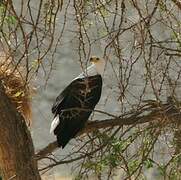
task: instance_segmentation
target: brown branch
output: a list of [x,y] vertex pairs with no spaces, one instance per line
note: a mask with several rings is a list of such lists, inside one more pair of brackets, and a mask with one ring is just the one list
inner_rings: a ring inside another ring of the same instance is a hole
[[[178,122],[181,117],[181,115],[180,113],[174,106],[170,105],[168,104],[169,103],[165,104],[156,108],[150,107],[150,109],[153,108],[152,112],[148,113],[150,114],[139,116],[141,115],[136,115],[134,114],[129,117],[125,118],[120,118],[122,117],[117,118],[113,118],[100,121],[98,121],[88,122],[86,126],[77,136],[79,136],[85,133],[93,132],[94,130],[104,128],[118,126],[130,125],[134,125],[146,123],[155,121],[159,121],[166,120],[167,124],[168,122],[171,123],[176,121]],[[44,157],[51,154],[54,151],[58,148],[58,145],[56,141],[49,144],[44,148],[37,153],[36,156],[37,160],[41,160]],[[140,113],[145,113],[146,110],[144,110]]]
[[181,1],[179,0],[172,0],[172,1],[181,11]]
[[33,157],[34,155],[34,149],[32,140],[28,129],[23,118],[9,98],[5,92],[4,87],[1,81],[0,82],[0,115],[1,113],[0,120],[1,127],[0,130],[0,163],[1,175],[3,179],[15,179],[19,180],[26,179],[28,180],[33,179],[39,180],[41,179],[38,171],[37,162]]

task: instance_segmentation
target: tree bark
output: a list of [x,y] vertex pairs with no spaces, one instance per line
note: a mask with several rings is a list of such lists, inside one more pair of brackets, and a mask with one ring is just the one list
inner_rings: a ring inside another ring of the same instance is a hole
[[30,133],[28,129],[22,116],[18,112],[5,93],[4,89],[2,84],[0,80],[0,137],[0,172],[3,179],[4,180],[39,180],[41,179],[39,174],[36,160],[34,158],[34,149],[33,144]]

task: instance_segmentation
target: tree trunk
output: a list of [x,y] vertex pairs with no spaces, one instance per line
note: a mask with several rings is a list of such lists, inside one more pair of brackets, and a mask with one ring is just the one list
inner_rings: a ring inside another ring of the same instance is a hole
[[0,82],[0,172],[3,179],[4,180],[39,180],[41,179],[39,174],[36,160],[34,158],[34,149],[30,133],[28,129],[22,116],[19,114],[14,106],[6,95],[3,87],[1,81]]

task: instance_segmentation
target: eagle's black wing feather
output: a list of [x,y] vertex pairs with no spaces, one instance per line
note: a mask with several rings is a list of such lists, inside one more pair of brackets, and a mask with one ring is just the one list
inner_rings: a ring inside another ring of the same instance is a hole
[[56,116],[63,106],[64,102],[66,98],[69,94],[71,87],[72,83],[66,87],[59,95],[56,99],[52,107],[52,109],[51,109],[53,114],[55,114],[55,116]]
[[54,105],[53,104],[52,112],[59,115],[59,118],[60,122],[56,128],[55,127],[54,134],[58,136],[57,137],[58,144],[63,147],[67,144],[69,140],[75,136],[84,126],[89,117],[99,100],[101,95],[102,87],[102,79],[100,75],[97,75],[88,77],[82,78],[80,78],[75,80],[58,96]]

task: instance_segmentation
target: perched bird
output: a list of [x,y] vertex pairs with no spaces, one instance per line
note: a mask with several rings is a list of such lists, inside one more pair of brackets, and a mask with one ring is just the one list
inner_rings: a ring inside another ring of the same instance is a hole
[[56,99],[54,105],[53,103],[52,112],[54,115],[54,119],[51,124],[50,133],[54,132],[57,137],[58,146],[64,148],[71,138],[74,138],[79,131],[83,129],[90,115],[94,109],[99,100],[101,96],[102,88],[102,75],[104,71],[105,65],[105,60],[97,57],[91,57],[89,61],[93,64],[90,66],[82,73],[71,82],[62,92]]

